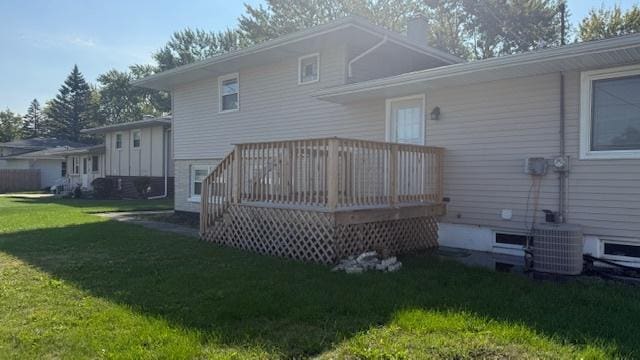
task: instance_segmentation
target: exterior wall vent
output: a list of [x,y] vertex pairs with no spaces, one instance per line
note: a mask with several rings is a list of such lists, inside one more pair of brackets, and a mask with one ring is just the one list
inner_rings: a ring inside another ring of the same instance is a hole
[[557,274],[570,275],[577,275],[581,273],[583,268],[583,235],[581,227],[577,225],[565,224],[546,224],[536,224],[533,230],[533,267],[535,271]]

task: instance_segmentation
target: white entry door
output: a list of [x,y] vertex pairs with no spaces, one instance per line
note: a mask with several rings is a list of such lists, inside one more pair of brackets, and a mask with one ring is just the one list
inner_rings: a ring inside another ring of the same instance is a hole
[[421,145],[425,145],[425,116],[424,112],[425,104],[425,95],[414,96],[387,100],[387,141],[401,143]]

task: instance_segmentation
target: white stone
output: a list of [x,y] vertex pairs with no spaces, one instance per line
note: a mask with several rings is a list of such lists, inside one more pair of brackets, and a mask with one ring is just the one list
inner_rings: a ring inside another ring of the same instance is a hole
[[386,259],[383,259],[380,264],[386,267],[391,266],[391,265],[396,263],[397,262],[397,258],[395,257],[390,257]]
[[363,271],[365,270],[361,267],[357,266],[352,266],[354,267],[347,267],[345,270],[347,274],[357,274],[365,272]]
[[369,251],[371,252],[367,252],[363,253],[356,258],[356,261],[361,264],[364,262],[367,262],[372,260],[373,259],[377,258],[378,254],[374,251]]
[[387,267],[387,271],[390,272],[395,272],[399,270],[401,268],[402,264],[401,262],[397,262]]

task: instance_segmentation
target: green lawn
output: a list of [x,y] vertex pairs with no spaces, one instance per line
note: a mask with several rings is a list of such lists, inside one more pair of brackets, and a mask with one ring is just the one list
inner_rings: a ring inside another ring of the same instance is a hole
[[0,358],[298,358],[310,356],[363,359],[468,358],[640,358],[640,289],[594,282],[534,282],[521,276],[471,268],[425,256],[403,258],[405,265],[400,272],[392,274],[370,273],[358,275],[331,272],[325,267],[260,256],[104,219],[89,213],[98,211],[161,208],[168,203],[76,201],[0,198]]

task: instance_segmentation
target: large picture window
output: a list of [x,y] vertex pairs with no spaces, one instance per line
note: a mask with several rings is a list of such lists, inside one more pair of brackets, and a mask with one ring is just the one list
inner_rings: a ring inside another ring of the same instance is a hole
[[640,158],[640,67],[633,68],[621,68],[582,73],[581,100],[581,157],[587,159]]
[[228,112],[235,111],[239,110],[239,79],[238,74],[233,74],[225,76],[219,78],[220,112]]

